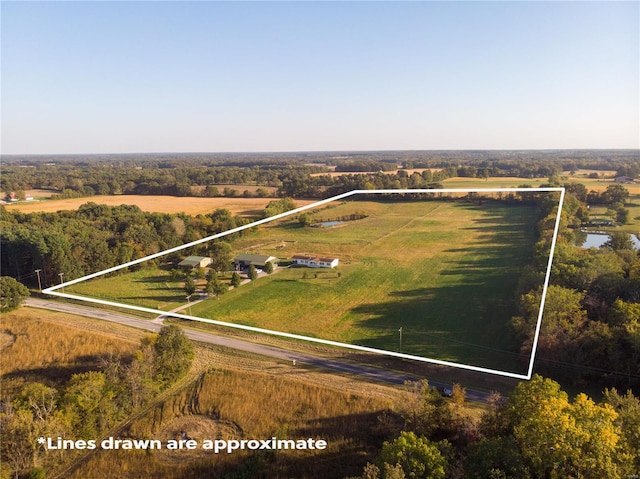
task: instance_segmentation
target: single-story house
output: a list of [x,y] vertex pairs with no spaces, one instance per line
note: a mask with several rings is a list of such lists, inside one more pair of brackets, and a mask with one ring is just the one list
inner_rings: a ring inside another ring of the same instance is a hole
[[178,267],[189,270],[192,270],[198,268],[202,268],[206,267],[212,263],[212,259],[210,257],[194,256],[190,256],[182,260],[179,264],[178,262]]
[[267,263],[272,263],[273,266],[277,266],[278,258],[271,256],[265,255],[251,254],[247,254],[243,253],[237,255],[233,261],[236,270],[243,270],[248,268],[252,265],[257,268],[264,268]]
[[309,267],[314,268],[333,268],[339,265],[339,258],[323,257],[303,255],[294,255],[292,258],[292,263],[297,265]]

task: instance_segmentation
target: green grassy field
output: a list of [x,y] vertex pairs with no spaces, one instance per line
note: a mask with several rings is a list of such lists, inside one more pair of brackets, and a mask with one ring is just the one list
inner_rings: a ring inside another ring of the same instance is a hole
[[[337,269],[278,268],[275,273],[230,291],[218,298],[191,305],[190,315],[342,342],[497,369],[519,371],[517,357],[518,345],[510,341],[508,322],[516,314],[514,289],[521,268],[530,261],[537,210],[531,207],[506,205],[491,201],[479,205],[461,201],[448,202],[436,201],[349,201],[332,204],[310,214],[315,219],[330,220],[354,213],[364,214],[366,218],[347,222],[331,228],[302,227],[296,217],[267,224],[232,244],[234,251],[273,255],[286,260],[297,253],[339,257],[341,263]],[[70,287],[69,291],[88,296],[167,311],[186,303],[181,282],[170,283],[168,270],[151,268],[124,275],[93,280]],[[404,330],[400,347],[399,328]]]
[[330,219],[358,211],[367,214],[367,218],[328,228],[301,227],[295,218],[265,227],[254,235],[236,243],[234,249],[283,257],[306,253],[340,257],[341,265],[335,270],[288,268],[229,292],[218,300],[212,299],[192,307],[192,315],[395,351],[399,351],[399,327],[403,328],[402,352],[493,368],[517,368],[514,352],[518,346],[509,341],[508,321],[514,313],[514,289],[520,268],[530,260],[536,209],[485,202],[482,206],[459,202],[359,202],[351,201],[319,211],[314,217]]
[[181,282],[171,282],[169,271],[157,268],[147,268],[131,273],[105,278],[98,278],[64,288],[66,292],[127,304],[168,311],[186,303],[186,297]]
[[[456,178],[445,179],[442,183],[445,188],[482,188],[515,187],[523,185],[529,185],[533,187],[539,187],[544,184],[548,184],[548,178],[536,178],[532,179],[512,177],[493,177],[486,180],[477,178]],[[562,172],[561,183],[582,183],[589,191],[594,190],[600,192],[604,191],[609,186],[614,184],[615,171],[585,170],[578,170],[573,175],[568,171]],[[614,228],[610,228],[611,231],[622,231],[634,234],[640,234],[640,184],[623,184],[630,194],[626,207],[630,210],[630,220],[628,224]],[[604,217],[607,207],[592,206],[590,212],[592,217],[597,218]],[[597,173],[599,177],[594,179],[588,176],[593,173]]]

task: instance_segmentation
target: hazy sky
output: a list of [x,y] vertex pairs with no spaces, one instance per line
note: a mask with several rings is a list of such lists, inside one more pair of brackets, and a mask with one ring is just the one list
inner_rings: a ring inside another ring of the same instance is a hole
[[421,149],[640,148],[639,2],[137,2],[1,2],[1,6],[2,74],[1,93],[2,153],[6,154]]

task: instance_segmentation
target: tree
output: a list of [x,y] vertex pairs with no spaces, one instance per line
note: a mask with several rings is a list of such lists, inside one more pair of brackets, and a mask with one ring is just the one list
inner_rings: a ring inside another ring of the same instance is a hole
[[[549,359],[560,360],[570,360],[577,346],[577,340],[588,319],[582,305],[585,294],[562,286],[549,285],[544,308],[544,319],[540,332],[538,344],[538,350],[540,354]],[[522,341],[523,349],[531,346],[533,336],[535,331],[541,299],[541,288],[521,296],[520,304],[523,315],[512,318],[512,327]]]
[[628,190],[621,185],[617,184],[609,185],[605,191],[600,195],[600,201],[605,204],[620,203],[624,204],[628,198],[629,194]]
[[435,443],[422,436],[418,437],[412,432],[407,432],[403,431],[400,436],[391,443],[385,442],[378,460],[382,469],[385,464],[392,465],[400,465],[406,477],[414,478],[435,479],[444,479],[447,474],[448,464],[446,459],[442,454]]
[[637,453],[640,451],[640,399],[634,396],[629,389],[625,395],[620,395],[614,387],[612,390],[605,389],[604,394],[604,402],[612,406],[618,414],[616,422],[621,431],[622,437],[622,447],[634,462],[632,469],[636,471],[640,470],[640,454]]
[[629,234],[622,232],[614,232],[610,234],[610,239],[605,242],[602,247],[615,251],[628,250],[634,250],[635,246]]
[[216,197],[220,196],[220,194],[218,188],[212,185],[207,185],[204,190],[202,194],[202,196],[209,197]]
[[629,223],[630,216],[630,212],[629,209],[625,208],[620,208],[616,210],[616,220],[619,224],[624,225]]
[[218,278],[213,277],[207,282],[206,291],[209,295],[214,295],[218,299],[220,295],[224,294],[228,290],[228,286],[224,283],[217,279]]
[[185,375],[191,366],[192,361],[194,357],[194,351],[192,343],[185,335],[181,328],[175,325],[171,325],[162,328],[153,346],[155,354],[155,378],[162,386],[167,387]]
[[232,248],[229,243],[221,241],[219,242],[212,243],[209,248],[209,254],[213,260],[210,266],[213,270],[221,272],[228,271],[232,262]]
[[30,294],[28,288],[13,278],[8,276],[0,276],[0,312],[5,313],[17,309]]
[[23,409],[31,411],[35,419],[41,421],[46,421],[57,407],[58,399],[58,393],[56,389],[37,382],[33,382],[24,387],[16,400],[16,404]]
[[96,371],[89,371],[85,373],[74,374],[69,381],[64,398],[66,409],[69,413],[75,430],[88,437],[94,437],[109,427],[113,426],[115,418],[119,412],[114,402],[115,394],[104,373]]
[[204,268],[200,267],[199,267],[195,269],[194,275],[196,279],[205,279],[206,277],[206,273]]
[[249,278],[253,281],[257,279],[258,278],[258,274],[257,270],[254,265],[250,265],[248,274]]
[[510,479],[527,479],[530,477],[524,464],[522,456],[514,439],[510,436],[505,437],[498,436],[483,439],[469,447],[465,463],[465,477],[473,479],[497,478]]
[[466,398],[466,389],[459,384],[454,382],[452,389],[452,395],[451,395],[453,403],[459,408],[463,406]]
[[238,288],[240,285],[242,281],[242,280],[240,276],[237,272],[233,272],[233,273],[231,277],[231,283],[230,283],[234,288]]
[[268,217],[276,215],[296,208],[295,204],[291,198],[286,197],[279,200],[274,200],[268,203],[263,213],[263,217]]
[[173,268],[170,272],[170,277],[172,282],[177,282],[183,275],[183,271],[180,270],[180,269]]
[[37,442],[38,432],[34,425],[34,421],[30,412],[25,410],[17,410],[9,405],[3,404],[2,412],[0,410],[0,425],[2,432],[3,439],[0,445],[2,464],[7,464],[14,473],[14,477],[21,477],[19,475],[34,465],[34,459],[37,453]]
[[302,214],[298,217],[298,221],[301,226],[307,226],[309,225],[311,220],[310,216],[306,213],[303,214]]
[[534,477],[618,478],[628,458],[619,456],[620,433],[615,424],[618,415],[609,404],[597,405],[584,394],[579,394],[572,404],[569,400],[568,396],[555,381],[534,375],[531,381],[518,384],[510,398],[507,413],[510,417],[513,428],[513,435],[525,461]]
[[187,276],[185,280],[184,286],[184,290],[188,296],[189,296],[193,295],[196,291],[196,285],[193,279],[189,276]]
[[157,338],[155,335],[147,335],[141,339],[140,349],[135,351],[131,363],[125,368],[123,380],[127,390],[131,407],[136,408],[143,404],[158,393],[160,389],[160,385],[154,381],[155,366],[154,362],[155,358],[155,354],[154,345]]
[[274,270],[274,267],[272,262],[267,262],[265,266],[264,271],[268,274],[272,274]]

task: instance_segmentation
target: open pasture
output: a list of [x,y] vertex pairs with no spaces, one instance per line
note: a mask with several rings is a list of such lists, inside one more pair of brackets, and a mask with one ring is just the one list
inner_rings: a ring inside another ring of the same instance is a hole
[[[312,217],[327,220],[355,213],[367,214],[366,218],[348,222],[329,228],[304,227],[294,218],[263,226],[254,235],[243,238],[233,245],[237,252],[250,252],[288,258],[297,253],[340,257],[340,266],[335,270],[290,267],[229,292],[220,298],[206,301],[192,307],[192,315],[326,339],[498,369],[517,368],[517,346],[509,341],[508,323],[515,310],[515,288],[521,268],[531,259],[536,208],[508,206],[489,201],[480,205],[461,202],[420,201],[412,202],[348,201],[319,210]],[[403,328],[402,346],[399,337],[399,328]]]

